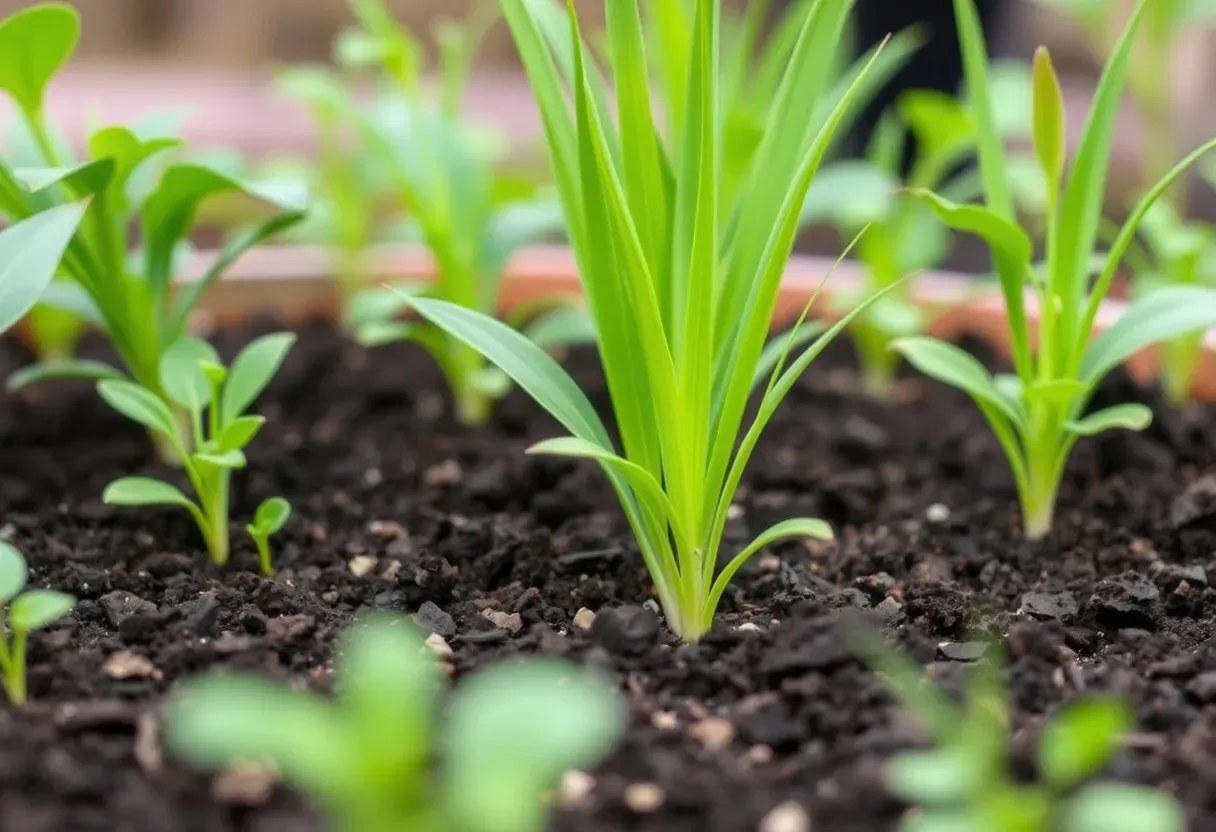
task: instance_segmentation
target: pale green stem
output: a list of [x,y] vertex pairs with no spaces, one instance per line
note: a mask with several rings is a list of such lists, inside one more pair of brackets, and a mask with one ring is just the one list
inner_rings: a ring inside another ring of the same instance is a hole
[[261,574],[267,578],[273,577],[274,573],[272,556],[267,535],[255,534],[251,536],[255,543],[258,552],[259,566]]

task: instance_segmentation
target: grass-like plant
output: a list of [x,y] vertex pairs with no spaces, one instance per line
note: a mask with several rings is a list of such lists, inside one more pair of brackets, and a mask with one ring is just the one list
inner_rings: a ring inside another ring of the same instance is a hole
[[260,571],[264,576],[269,577],[274,574],[269,538],[284,527],[291,515],[291,507],[287,500],[281,497],[271,497],[263,501],[257,508],[253,522],[246,526],[246,531],[256,544]]
[[[98,383],[99,394],[111,407],[160,437],[176,455],[196,496],[197,503],[169,482],[141,476],[125,476],[111,483],[102,494],[106,503],[125,506],[175,506],[187,509],[197,524],[212,560],[222,566],[229,559],[229,488],[232,471],[246,467],[245,449],[262,427],[266,419],[246,412],[274,376],[296,338],[291,334],[281,333],[260,337],[246,346],[227,369],[213,348],[202,339],[180,339],[162,357],[157,393],[125,379],[107,379]],[[189,427],[184,430],[174,413],[175,406],[187,414]]]
[[[73,52],[79,31],[79,12],[62,3],[40,3],[23,10],[0,23],[0,86],[13,97],[47,164],[40,168],[13,170],[0,160],[0,213],[18,221],[63,204],[88,200],[86,215],[62,263],[72,282],[54,285],[41,304],[62,308],[100,327],[110,340],[127,372],[100,362],[67,359],[37,364],[9,378],[10,390],[49,378],[130,379],[161,396],[159,366],[166,351],[185,334],[190,313],[208,287],[247,249],[304,218],[297,189],[247,185],[208,165],[170,160],[170,154],[182,145],[165,121],[100,128],[89,137],[87,158],[79,161],[67,158],[51,137],[44,106],[46,87]],[[182,265],[196,213],[204,200],[218,195],[241,195],[270,204],[273,214],[234,237],[198,280],[176,292],[172,281]],[[137,253],[128,252],[127,237],[137,227],[142,245]],[[160,445],[161,454],[172,459],[173,449]]]
[[20,552],[6,542],[0,542],[0,612],[4,613],[5,626],[0,633],[0,677],[10,702],[17,707],[27,702],[26,649],[30,632],[46,627],[72,610],[76,602],[72,596],[49,590],[26,590],[28,567]]
[[[766,530],[718,569],[724,526],[737,486],[763,428],[802,372],[849,319],[829,330],[808,347],[802,326],[766,348],[782,274],[795,237],[808,188],[857,89],[856,81],[827,114],[817,104],[833,86],[834,57],[849,11],[849,0],[820,0],[808,8],[758,146],[749,150],[737,187],[724,180],[723,112],[718,91],[720,0],[656,5],[693,11],[688,28],[672,27],[672,38],[690,35],[682,52],[671,42],[656,50],[684,81],[682,125],[670,140],[657,126],[642,13],[636,0],[607,3],[607,46],[615,89],[616,113],[610,112],[608,90],[580,35],[577,19],[552,0],[504,0],[502,6],[537,97],[569,230],[591,314],[622,446],[619,452],[590,402],[557,363],[524,337],[486,315],[444,300],[414,296],[409,302],[422,316],[491,359],[557,419],[572,435],[540,443],[531,452],[588,458],[601,464],[625,510],[670,626],[679,636],[693,641],[705,633],[729,581],[747,559],[768,544],[790,537],[831,538],[831,528],[820,519],[790,519]],[[759,412],[745,430],[747,404],[760,391]],[[565,98],[564,80],[572,85],[573,113]]]
[[1164,792],[1141,786],[1098,779],[1117,754],[1127,733],[1134,728],[1134,713],[1123,699],[1102,695],[1087,696],[1063,707],[1044,727],[1036,745],[1037,781],[1024,783],[1014,777],[1009,761],[1011,742],[1009,697],[992,644],[984,661],[973,667],[961,708],[926,678],[919,667],[900,654],[884,647],[876,636],[863,636],[864,653],[894,697],[920,721],[933,745],[930,749],[900,752],[888,764],[885,780],[891,795],[913,806],[899,827],[903,832],[1183,832],[1184,817],[1176,800]]
[[[1059,84],[1046,49],[1036,52],[1034,67],[1033,135],[1036,152],[1047,184],[1046,261],[1036,265],[1030,237],[1016,222],[1007,171],[1006,154],[992,117],[986,49],[973,0],[955,0],[969,97],[976,120],[985,205],[960,205],[928,191],[916,191],[951,228],[983,237],[991,250],[1006,308],[1014,373],[994,376],[974,357],[953,345],[920,335],[899,339],[892,345],[923,373],[966,391],[979,406],[1004,450],[1016,483],[1026,537],[1037,540],[1049,532],[1067,459],[1078,438],[1118,428],[1141,430],[1151,421],[1152,411],[1140,404],[1123,404],[1087,413],[1088,402],[1103,377],[1145,346],[1197,332],[1216,324],[1216,291],[1192,286],[1174,286],[1137,300],[1119,320],[1095,338],[1091,338],[1100,306],[1146,212],[1170,184],[1216,141],[1197,149],[1145,194],[1117,235],[1092,285],[1090,279],[1103,206],[1105,185],[1119,102],[1135,35],[1150,0],[1142,0],[1103,73],[1071,169],[1067,170],[1063,104]],[[1028,289],[1037,302],[1040,318],[1036,332],[1026,316]]]
[[343,639],[336,676],[336,702],[255,676],[219,675],[186,682],[172,694],[164,730],[169,749],[200,765],[220,767],[241,761],[262,760],[324,810],[338,832],[540,832],[545,826],[545,795],[567,769],[593,766],[611,749],[623,725],[623,708],[607,684],[553,659],[502,663],[462,678],[441,719],[438,712],[445,678],[414,624],[380,616],[353,626]]

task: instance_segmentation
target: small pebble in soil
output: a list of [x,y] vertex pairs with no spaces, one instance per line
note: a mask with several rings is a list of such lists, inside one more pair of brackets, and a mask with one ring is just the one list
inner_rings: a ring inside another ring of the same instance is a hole
[[272,794],[276,781],[276,776],[273,770],[264,765],[248,762],[238,762],[215,778],[212,785],[212,797],[222,804],[233,806],[256,807],[265,804]]
[[692,738],[711,750],[716,750],[728,746],[734,738],[735,730],[732,724],[728,720],[718,717],[710,717],[699,721],[692,726],[689,733]]
[[454,652],[447,642],[444,637],[436,633],[432,632],[425,640],[425,645],[437,656],[441,658],[451,658],[454,654]]
[[735,629],[739,632],[753,633],[762,632],[762,628],[758,625],[752,622],[746,622],[737,626]]
[[360,555],[351,559],[348,564],[349,570],[354,577],[361,578],[369,574],[377,566],[377,558],[367,555]]
[[487,609],[482,612],[482,616],[491,622],[500,629],[512,634],[517,634],[523,629],[523,623],[522,618],[519,613],[508,613],[498,610],[493,610]]
[[1172,526],[1176,529],[1203,524],[1216,518],[1216,475],[1210,474],[1199,478],[1188,485],[1179,496],[1175,498],[1171,506],[1170,517]]
[[596,616],[589,630],[592,639],[596,644],[617,655],[630,656],[639,656],[647,652],[657,641],[660,629],[658,619],[652,611],[639,606],[624,606],[601,610]]
[[771,762],[775,757],[774,749],[770,746],[763,744],[755,744],[748,748],[747,752],[743,755],[743,759],[746,764],[754,766],[765,765]]
[[1216,702],[1216,671],[1208,671],[1195,676],[1186,686],[1187,693],[1197,702],[1202,705],[1207,705]]
[[670,711],[657,711],[652,714],[650,719],[651,723],[657,730],[664,731],[670,731],[675,730],[678,726],[678,719],[675,713]]
[[665,795],[662,789],[656,784],[647,782],[629,784],[624,791],[623,798],[624,805],[630,810],[639,814],[651,813],[661,808],[665,800]]
[[939,657],[948,661],[965,662],[975,662],[982,658],[988,647],[987,642],[944,642],[937,645],[937,652]]
[[1078,614],[1078,604],[1074,595],[1070,592],[1051,593],[1039,592],[1030,592],[1023,595],[1021,601],[1021,609],[1027,614],[1039,620],[1059,620],[1066,623],[1072,620]]
[[112,653],[103,666],[103,672],[111,679],[120,680],[138,678],[146,678],[161,679],[163,675],[147,657],[125,650]]
[[1154,605],[1160,595],[1158,588],[1148,580],[1133,572],[1126,572],[1120,575],[1100,581],[1096,586],[1088,602],[1088,608],[1104,626],[1118,629],[1129,628],[1153,629],[1155,625]]
[[593,776],[585,772],[577,770],[569,770],[562,775],[559,790],[561,804],[568,809],[577,808],[585,804],[595,788],[596,781]]
[[425,601],[413,616],[414,621],[421,627],[446,639],[455,636],[457,629],[456,624],[452,616],[433,602]]
[[926,519],[930,522],[939,524],[948,522],[950,518],[951,514],[949,507],[941,503],[935,503],[927,508],[925,514]]
[[592,626],[595,620],[596,616],[595,612],[585,607],[581,607],[573,617],[573,626],[578,629],[587,630]]
[[758,827],[758,832],[811,832],[811,820],[807,812],[801,805],[794,801],[788,801],[779,805],[765,815]]
[[423,477],[424,484],[429,487],[441,487],[452,486],[460,483],[463,477],[463,472],[459,463],[454,460],[448,460],[425,470]]

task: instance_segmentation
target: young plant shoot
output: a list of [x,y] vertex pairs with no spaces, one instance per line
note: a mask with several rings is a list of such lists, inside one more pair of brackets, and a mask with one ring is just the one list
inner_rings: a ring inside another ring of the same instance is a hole
[[[434,281],[365,290],[352,296],[346,315],[361,342],[370,346],[408,339],[424,347],[440,366],[451,390],[457,419],[467,425],[481,424],[488,420],[493,403],[509,390],[509,379],[474,350],[425,321],[402,321],[401,314],[409,307],[402,294],[423,294],[493,315],[498,311],[501,274],[517,248],[563,231],[562,214],[556,200],[541,196],[533,182],[502,170],[502,162],[463,118],[464,93],[476,48],[493,19],[475,20],[470,26],[441,28],[438,68],[442,80],[438,100],[424,89],[420,74],[426,58],[424,46],[392,18],[380,0],[350,0],[361,25],[344,34],[339,51],[347,62],[370,61],[379,66],[384,89],[372,109],[360,109],[349,95],[328,100],[355,129],[358,145],[396,190],[416,237],[427,246],[436,268]],[[587,317],[557,300],[528,308],[516,325],[535,324],[526,333],[556,344],[591,339]]]
[[1027,784],[1016,779],[1010,767],[1010,706],[999,667],[989,658],[973,667],[962,708],[925,678],[920,668],[901,655],[882,646],[877,636],[866,636],[867,659],[881,675],[893,697],[917,717],[934,745],[931,749],[898,753],[888,764],[885,781],[890,794],[914,807],[899,826],[903,832],[1183,832],[1185,824],[1181,809],[1171,796],[1155,789],[1110,781],[1095,781],[1115,758],[1126,734],[1134,728],[1134,714],[1124,701],[1102,695],[1077,700],[1061,709],[1044,728],[1035,747],[1039,781]]
[[[244,450],[266,421],[260,416],[246,414],[249,407],[271,381],[296,338],[290,334],[272,334],[254,340],[235,358],[230,370],[224,366],[213,348],[204,341],[190,338],[180,340],[162,356],[158,388],[164,396],[124,379],[106,379],[97,384],[100,395],[111,407],[159,436],[174,453],[184,469],[197,501],[190,499],[171,483],[142,476],[123,477],[108,485],[102,496],[107,504],[127,506],[178,506],[190,512],[202,534],[210,557],[219,566],[229,559],[229,485],[232,472],[247,466]],[[172,408],[176,407],[188,415],[188,428],[183,429]],[[263,519],[274,519],[271,508]]]
[[[181,146],[162,118],[137,125],[103,127],[89,136],[87,157],[81,161],[68,158],[49,136],[43,103],[46,86],[73,51],[79,26],[78,13],[67,4],[47,3],[26,8],[0,26],[0,46],[10,43],[15,25],[24,45],[19,49],[0,49],[0,87],[11,93],[46,159],[46,166],[14,170],[0,160],[0,213],[18,221],[58,206],[88,200],[86,215],[62,263],[72,282],[56,283],[41,304],[63,308],[102,328],[125,366],[125,372],[100,362],[68,359],[37,364],[10,377],[10,390],[48,378],[127,379],[164,398],[158,369],[166,350],[183,337],[191,311],[207,288],[247,249],[304,218],[296,188],[250,187],[207,165],[169,160],[169,154]],[[172,280],[182,267],[195,217],[203,200],[220,195],[241,195],[271,205],[272,215],[234,237],[198,279],[175,293]],[[142,241],[140,251],[128,253],[127,237],[137,227]],[[173,458],[173,448],[159,446],[166,458]]]
[[556,660],[501,663],[462,679],[440,719],[439,710],[444,677],[421,632],[411,624],[373,616],[345,634],[336,677],[337,702],[253,676],[227,675],[187,681],[172,697],[165,726],[167,744],[175,753],[206,767],[223,767],[242,760],[264,760],[327,813],[337,832],[541,832],[545,827],[544,795],[568,769],[594,766],[612,747],[623,726],[624,713],[613,691],[600,680]]
[[[1048,186],[1045,263],[1033,264],[1031,237],[1017,224],[1007,174],[1005,152],[992,117],[986,50],[973,0],[955,0],[967,87],[977,125],[981,174],[987,205],[960,205],[928,191],[914,191],[954,230],[980,235],[989,245],[1005,302],[1015,373],[992,376],[977,359],[955,346],[920,335],[899,339],[893,345],[921,372],[969,393],[990,424],[1010,463],[1021,506],[1026,538],[1040,539],[1050,531],[1065,464],[1077,439],[1112,429],[1143,429],[1151,419],[1151,410],[1131,403],[1087,413],[1088,400],[1107,373],[1148,345],[1202,331],[1216,324],[1216,291],[1199,286],[1174,286],[1138,299],[1117,322],[1091,340],[1100,306],[1144,216],[1164,190],[1216,142],[1207,143],[1177,165],[1143,197],[1117,235],[1092,286],[1090,280],[1117,111],[1135,35],[1150,0],[1141,1],[1104,70],[1071,169],[1067,171],[1064,114],[1059,84],[1046,50],[1037,51],[1034,64],[1033,131],[1035,150]],[[1029,285],[1041,314],[1036,333],[1029,328],[1025,296]]]
[[32,309],[51,283],[64,255],[84,216],[86,205],[82,203],[69,203],[28,218],[0,231],[0,333],[6,332],[17,323]]
[[908,275],[939,266],[950,250],[950,233],[922,202],[900,193],[903,150],[910,137],[918,150],[906,179],[908,187],[936,190],[951,199],[962,200],[972,197],[972,178],[958,169],[966,154],[974,149],[974,123],[963,102],[938,91],[914,90],[902,95],[893,111],[880,121],[864,160],[844,160],[825,168],[813,185],[803,212],[804,222],[830,221],[846,240],[861,234],[857,251],[866,279],[858,295],[840,297],[841,309],[849,309],[868,293],[894,287],[852,324],[850,334],[860,362],[864,389],[873,398],[888,399],[892,395],[901,357],[889,347],[895,338],[920,333],[927,323],[925,311],[913,300]]
[[26,650],[29,632],[46,627],[71,611],[76,599],[63,593],[47,590],[25,590],[28,577],[28,568],[22,555],[11,545],[0,541],[0,612],[4,613],[6,627],[0,634],[0,676],[10,703],[18,707],[27,702]]
[[[728,582],[746,560],[767,545],[791,537],[831,538],[831,528],[820,519],[790,519],[762,532],[719,570],[718,557],[728,512],[747,461],[774,410],[815,356],[851,319],[851,315],[808,346],[801,325],[766,349],[782,273],[789,257],[807,190],[856,91],[856,82],[827,115],[815,106],[833,78],[834,56],[850,7],[848,0],[821,0],[808,9],[766,125],[737,188],[729,191],[722,177],[722,111],[719,98],[719,0],[655,5],[690,11],[687,45],[671,63],[685,80],[681,141],[667,141],[655,122],[644,28],[637,0],[607,3],[607,41],[617,112],[608,111],[608,89],[580,35],[577,18],[553,0],[503,0],[503,8],[537,97],[620,435],[619,452],[587,398],[554,360],[520,334],[480,312],[437,298],[411,296],[409,304],[425,318],[491,359],[556,418],[572,435],[540,443],[531,452],[588,458],[602,465],[628,518],[670,627],[682,638],[695,641],[707,631]],[[758,414],[745,429],[747,403],[757,389],[762,397]],[[562,81],[572,84],[573,113],[567,104]]]
[[262,502],[256,510],[254,521],[246,526],[246,531],[254,541],[258,552],[259,566],[262,575],[269,577],[273,576],[274,572],[269,541],[270,537],[282,529],[291,516],[291,507],[287,500],[280,497],[271,497]]

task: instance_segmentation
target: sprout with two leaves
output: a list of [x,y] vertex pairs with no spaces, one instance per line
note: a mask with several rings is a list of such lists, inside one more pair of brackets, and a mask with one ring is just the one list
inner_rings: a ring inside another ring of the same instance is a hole
[[[186,509],[195,520],[213,562],[221,566],[229,560],[229,489],[232,472],[247,466],[244,450],[264,425],[266,419],[246,412],[272,379],[296,338],[293,334],[281,333],[260,337],[246,346],[227,369],[213,348],[204,341],[189,338],[178,341],[162,356],[158,386],[167,399],[130,381],[109,379],[98,383],[99,394],[111,407],[161,437],[182,466],[197,500],[192,500],[169,482],[141,476],[123,477],[111,483],[102,494],[106,503],[125,506],[176,506]],[[188,427],[184,430],[173,412],[174,405],[188,416]],[[267,509],[267,516],[255,519],[255,526],[263,530],[258,520],[282,515]],[[274,524],[267,522],[266,537]]]
[[27,702],[26,651],[29,633],[46,627],[72,610],[76,602],[72,596],[51,590],[26,590],[28,567],[20,552],[7,543],[0,542],[0,612],[4,613],[6,628],[0,635],[0,677],[11,704],[19,706]]
[[218,675],[185,682],[171,697],[164,729],[168,748],[199,765],[219,768],[241,761],[266,761],[289,783],[314,801],[340,832],[542,832],[547,814],[544,796],[567,770],[593,766],[610,751],[624,725],[624,712],[616,695],[605,682],[566,663],[546,659],[496,664],[461,680],[441,716],[439,706],[445,678],[417,626],[379,614],[352,626],[343,639],[336,674],[336,702],[252,675]]
[[[1113,429],[1142,429],[1151,421],[1152,411],[1140,404],[1122,404],[1089,413],[1086,409],[1097,386],[1109,372],[1146,346],[1202,331],[1216,324],[1216,290],[1195,286],[1172,286],[1141,298],[1099,336],[1092,337],[1101,304],[1146,212],[1162,194],[1195,160],[1216,145],[1211,141],[1180,162],[1143,197],[1117,235],[1092,286],[1090,281],[1119,102],[1135,35],[1151,0],[1141,0],[1103,74],[1071,168],[1067,171],[1063,98],[1047,50],[1039,49],[1034,62],[1032,127],[1036,153],[1047,185],[1046,262],[1036,265],[1030,236],[1017,223],[1009,181],[1006,152],[995,124],[989,91],[987,53],[973,0],[955,0],[968,92],[976,121],[985,206],[958,204],[927,191],[915,191],[952,229],[981,236],[989,245],[1001,287],[1009,329],[1014,373],[994,376],[975,358],[958,347],[922,335],[899,339],[893,344],[921,372],[969,393],[989,422],[1010,464],[1020,500],[1025,537],[1039,540],[1050,531],[1066,461],[1078,439]],[[1037,331],[1031,329],[1027,308],[1028,291],[1041,311]]]

